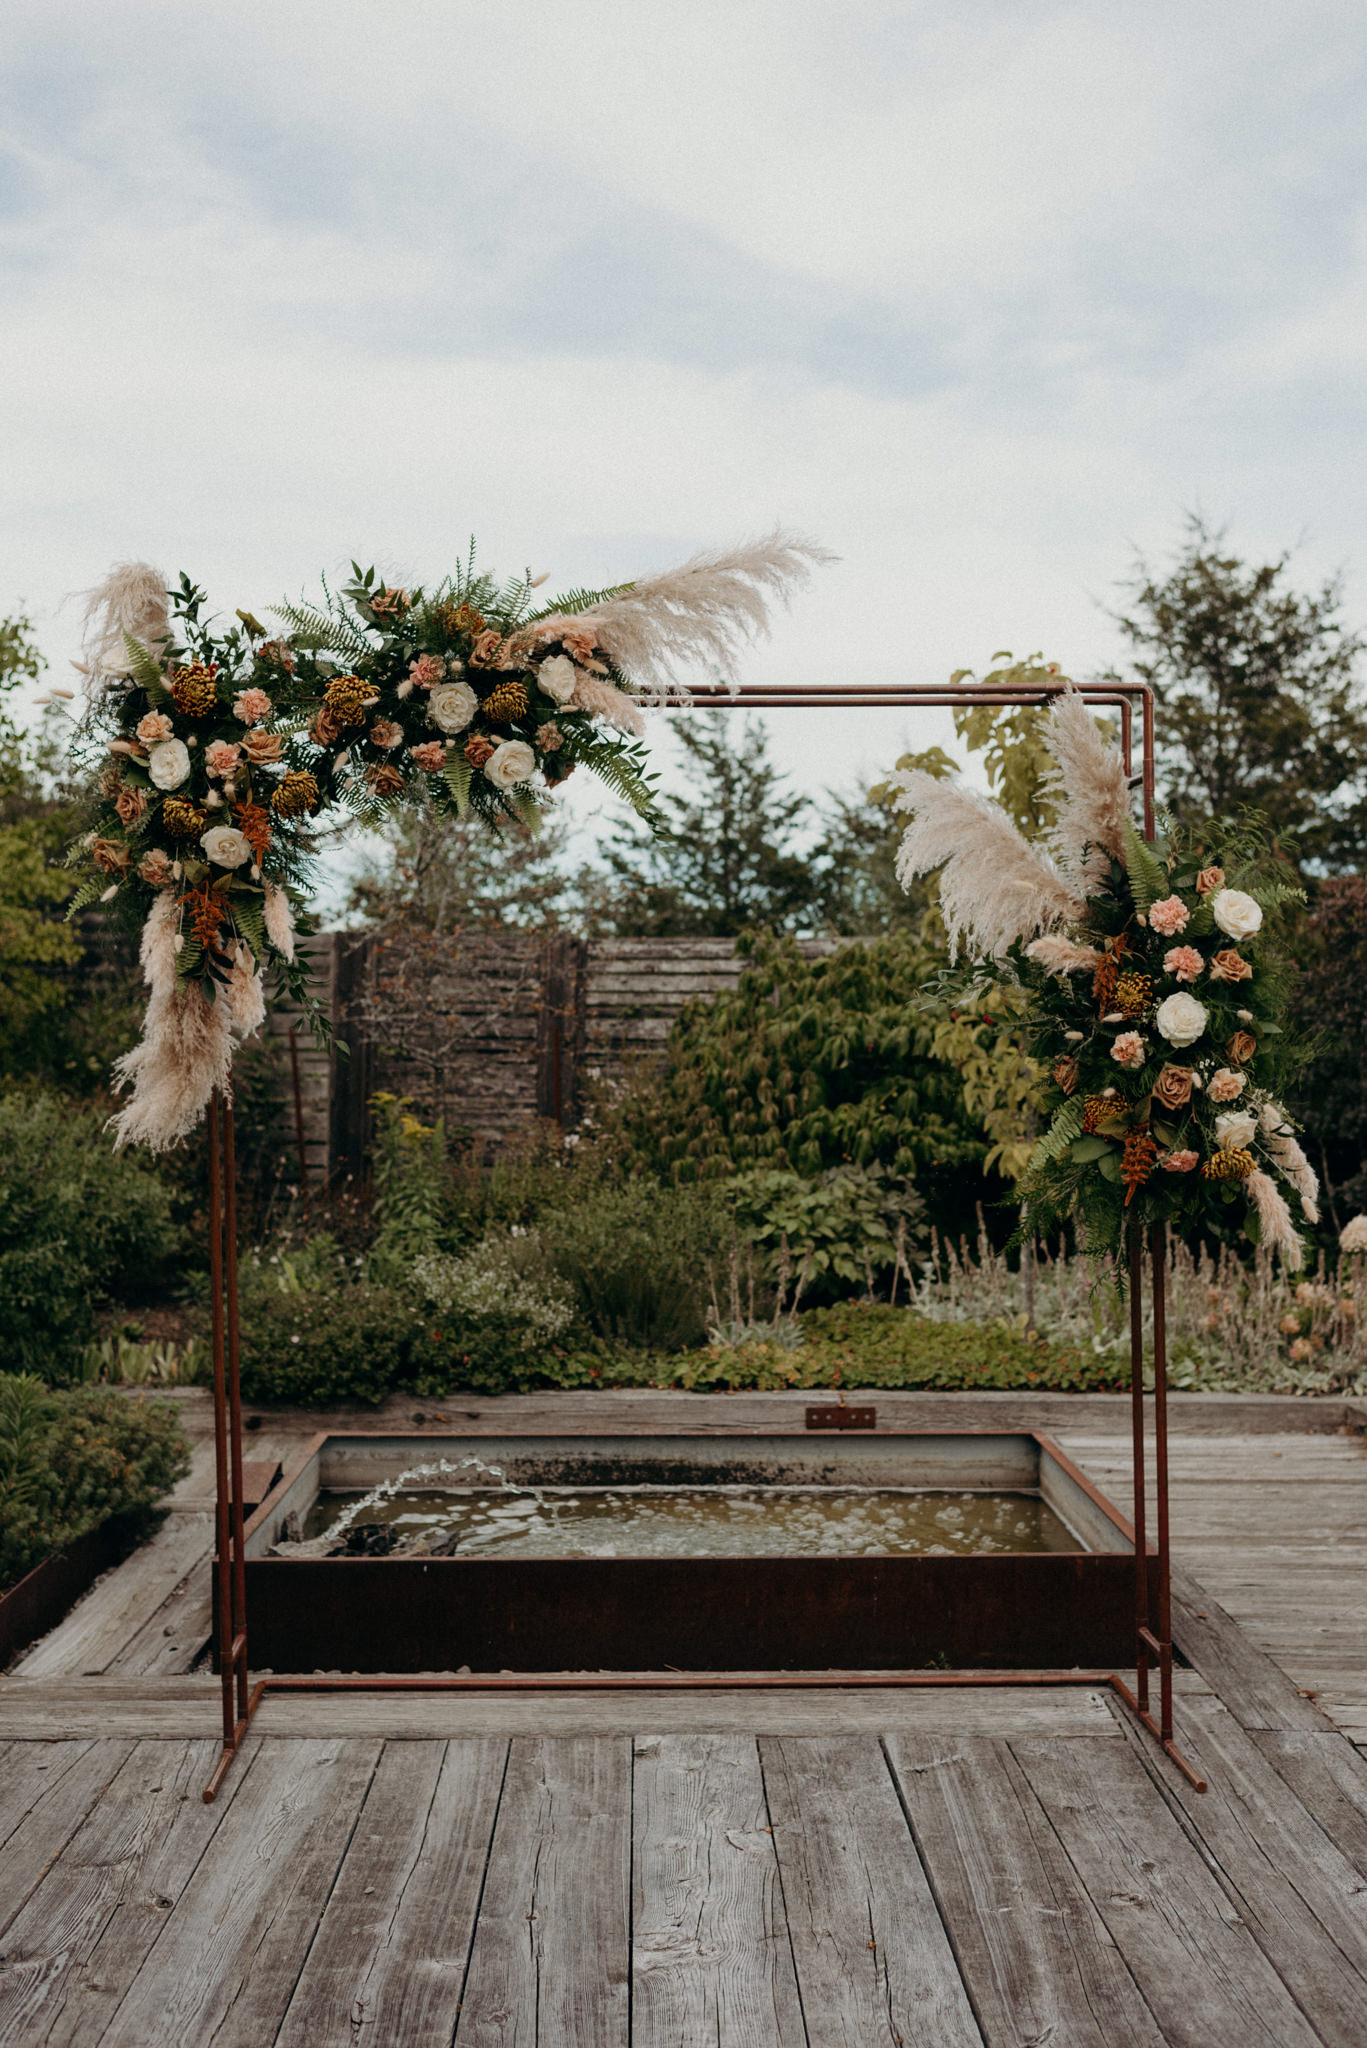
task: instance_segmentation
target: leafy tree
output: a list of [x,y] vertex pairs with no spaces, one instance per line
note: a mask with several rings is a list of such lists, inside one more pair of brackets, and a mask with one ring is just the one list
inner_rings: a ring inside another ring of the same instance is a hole
[[756,1167],[771,1166],[813,1175],[849,1163],[884,1167],[915,1180],[933,1222],[955,1234],[973,1227],[986,1145],[966,1111],[960,1075],[932,1055],[932,1022],[918,1007],[919,992],[942,958],[911,934],[899,933],[809,957],[792,936],[763,936],[744,942],[751,960],[734,991],[687,1007],[671,1032],[668,1069],[659,1082],[623,1098],[607,1135],[639,1163],[677,1181],[726,1177]]
[[513,823],[493,830],[481,819],[454,820],[425,811],[402,810],[386,821],[350,888],[348,913],[366,927],[399,923],[437,935],[475,928],[504,927],[539,929],[565,922],[578,912],[577,884],[565,861],[568,825],[552,813],[536,835]]
[[650,837],[638,829],[623,832],[603,849],[608,875],[616,883],[616,901],[606,910],[605,926],[620,937],[735,936],[751,928],[781,931],[812,925],[821,895],[811,859],[798,850],[797,839],[812,810],[806,797],[790,795],[769,756],[767,735],[761,722],[713,708],[680,718],[676,727],[692,792],[659,798],[664,824]]
[[1367,877],[1328,877],[1318,886],[1313,907],[1299,935],[1298,954],[1302,972],[1295,991],[1290,1022],[1297,1038],[1314,1049],[1290,1105],[1306,1126],[1306,1147],[1321,1174],[1328,1220],[1338,1229],[1353,1213],[1367,1209],[1367,1013]]
[[44,668],[29,618],[21,612],[0,621],[0,1070],[24,1071],[24,1047],[34,1027],[65,1002],[66,990],[53,970],[76,962],[81,950],[77,935],[61,921],[61,910],[71,894],[71,883],[55,866],[68,831],[67,813],[46,788],[36,750],[16,724],[7,700],[16,689],[37,680]]
[[831,792],[821,810],[822,834],[815,848],[812,865],[817,889],[817,922],[828,931],[839,935],[871,938],[893,931],[920,932],[933,898],[919,877],[910,891],[904,889],[894,873],[898,834],[890,828],[890,801],[876,801],[872,795]]
[[1223,536],[1194,516],[1188,519],[1185,540],[1165,573],[1138,556],[1126,610],[1115,616],[1133,650],[1130,671],[1153,687],[1160,709],[1158,740],[1168,802],[1179,820],[1194,824],[1211,815],[1232,818],[1243,806],[1260,809],[1289,856],[1320,871],[1355,868],[1367,849],[1367,709],[1358,669],[1367,642],[1344,624],[1339,579],[1304,593],[1288,582],[1288,554],[1270,562],[1249,563],[1227,550]]

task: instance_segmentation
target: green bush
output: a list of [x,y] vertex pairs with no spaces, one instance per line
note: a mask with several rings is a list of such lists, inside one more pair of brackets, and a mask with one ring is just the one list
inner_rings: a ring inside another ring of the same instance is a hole
[[62,1548],[114,1515],[147,1510],[190,1468],[189,1449],[172,1404],[96,1388],[56,1394],[30,1374],[0,1374],[0,1591],[13,1584],[52,1551]]
[[[239,1271],[242,1393],[247,1400],[307,1406],[355,1401],[375,1405],[405,1376],[408,1337],[415,1314],[411,1305],[395,1292],[356,1275],[329,1235],[321,1233],[302,1246],[244,1258]],[[207,1336],[209,1320],[202,1310],[202,1333]]]
[[811,1311],[801,1317],[802,1343],[790,1347],[757,1339],[735,1346],[716,1346],[671,1363],[673,1383],[695,1389],[859,1388],[1100,1392],[1128,1389],[1128,1360],[1055,1344],[999,1324],[939,1322],[888,1304],[855,1302]]
[[668,1351],[684,1348],[703,1341],[709,1304],[733,1237],[731,1213],[723,1191],[711,1184],[671,1187],[643,1177],[616,1185],[583,1177],[571,1203],[543,1214],[539,1231],[553,1265],[574,1290],[585,1327],[600,1340]]
[[100,1112],[79,1110],[52,1095],[11,1092],[0,1096],[0,1366],[59,1378],[74,1369],[116,1281],[132,1277],[142,1286],[167,1271],[178,1242],[168,1188],[144,1158],[131,1152],[114,1153]]
[[840,1165],[812,1178],[774,1168],[758,1168],[723,1184],[733,1206],[738,1239],[762,1252],[786,1299],[844,1297],[851,1285],[864,1285],[872,1297],[876,1280],[901,1271],[910,1283],[909,1253],[924,1235],[923,1206],[910,1182],[876,1164],[870,1167]]

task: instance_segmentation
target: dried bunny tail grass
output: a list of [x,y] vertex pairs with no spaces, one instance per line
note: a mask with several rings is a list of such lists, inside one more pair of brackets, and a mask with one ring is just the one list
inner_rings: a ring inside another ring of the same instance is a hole
[[172,639],[165,578],[156,568],[144,562],[116,564],[102,583],[87,593],[83,622],[83,666],[93,687],[106,677],[121,677],[129,673],[125,634],[139,640],[155,654]]
[[292,905],[287,891],[268,881],[264,882],[264,922],[267,938],[278,953],[289,963],[294,963],[296,949],[296,932]]
[[1016,940],[1077,918],[1085,908],[1082,900],[1052,866],[1040,858],[1001,809],[986,797],[920,770],[910,770],[893,777],[904,788],[894,807],[912,813],[896,858],[897,879],[908,888],[913,877],[943,867],[939,892],[954,958],[961,933],[976,953],[998,957]]
[[1245,1177],[1244,1185],[1256,1208],[1261,1224],[1261,1242],[1269,1250],[1278,1253],[1289,1270],[1299,1270],[1304,1263],[1305,1247],[1294,1227],[1289,1206],[1271,1176],[1258,1168]]
[[591,629],[596,643],[633,682],[659,700],[681,692],[677,672],[680,665],[709,664],[726,670],[747,644],[767,630],[773,602],[787,603],[795,589],[807,583],[814,568],[838,559],[816,543],[777,527],[769,535],[738,549],[701,551],[673,571],[637,580],[627,592],[561,620],[558,616],[538,622],[537,632],[543,639],[556,624]]
[[1051,849],[1064,871],[1084,884],[1097,885],[1106,878],[1110,856],[1124,857],[1126,823],[1131,819],[1130,793],[1122,755],[1104,739],[1094,716],[1079,692],[1071,689],[1057,700],[1049,715],[1043,740],[1057,765],[1043,779],[1042,788],[1056,806],[1058,816],[1049,836]]
[[1076,942],[1060,934],[1049,934],[1032,941],[1025,949],[1026,954],[1049,972],[1060,975],[1095,970],[1105,956],[1097,947]]
[[645,722],[639,705],[604,678],[580,668],[568,706],[602,719],[620,730],[640,734],[645,730]]
[[237,956],[230,974],[226,990],[233,1039],[240,1045],[259,1031],[266,1018],[266,1007],[263,983],[249,949],[244,944],[239,944]]
[[1319,1185],[1318,1176],[1292,1131],[1288,1114],[1280,1102],[1268,1101],[1261,1106],[1260,1119],[1269,1149],[1278,1168],[1298,1191],[1307,1219],[1313,1224],[1319,1221],[1318,1193]]

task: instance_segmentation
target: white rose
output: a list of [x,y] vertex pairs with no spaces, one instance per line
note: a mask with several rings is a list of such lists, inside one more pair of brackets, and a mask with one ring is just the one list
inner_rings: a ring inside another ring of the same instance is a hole
[[1205,1006],[1190,994],[1180,992],[1167,997],[1158,1008],[1154,1019],[1157,1029],[1168,1042],[1179,1048],[1189,1046],[1199,1039],[1206,1028],[1208,1013]]
[[1263,921],[1263,912],[1251,896],[1237,890],[1221,889],[1211,898],[1211,907],[1215,921],[1221,930],[1237,942],[1245,941],[1257,934]]
[[574,663],[566,655],[558,655],[542,663],[537,673],[540,688],[557,703],[563,705],[568,704],[577,684],[577,671]]
[[1215,1125],[1216,1144],[1223,1149],[1244,1149],[1250,1144],[1257,1130],[1257,1118],[1251,1111],[1229,1111],[1217,1117]]
[[191,763],[187,748],[181,740],[173,738],[156,744],[148,752],[147,763],[149,776],[155,786],[164,791],[174,790],[186,780],[190,773]]
[[500,789],[505,791],[529,780],[536,768],[536,756],[531,746],[524,741],[512,740],[502,743],[484,765],[484,775]]
[[213,826],[202,835],[199,842],[209,860],[220,867],[236,869],[251,858],[251,849],[248,841],[240,831],[228,825]]
[[433,689],[428,699],[429,713],[434,723],[444,732],[455,733],[463,730],[468,726],[478,707],[478,701],[472,688],[462,680],[440,685]]

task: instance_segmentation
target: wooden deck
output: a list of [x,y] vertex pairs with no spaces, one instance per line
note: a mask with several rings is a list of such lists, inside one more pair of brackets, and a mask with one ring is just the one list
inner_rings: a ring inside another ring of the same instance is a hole
[[[217,1687],[196,1668],[207,1630],[209,1524],[203,1451],[159,1537],[104,1582],[0,1684],[0,2044],[330,2048],[330,2044],[644,2044],[909,2043],[997,2048],[1360,2047],[1367,2036],[1367,1756],[1367,1663],[1359,1628],[1367,1595],[1367,1464],[1357,1436],[1296,1432],[1286,1421],[1342,1423],[1339,1409],[1179,1405],[1173,1443],[1180,1738],[1211,1781],[1197,1796],[1102,1690],[1079,1687],[659,1692],[648,1685],[616,1694],[270,1696],[216,1806],[198,1797],[216,1751]],[[469,1429],[610,1423],[777,1427],[792,1415],[792,1397],[542,1397],[440,1412]],[[1082,1401],[1033,1416],[1122,1502],[1130,1468],[1120,1405]],[[1009,1399],[878,1396],[882,1424],[998,1427]],[[253,1456],[283,1454],[317,1418],[271,1417],[252,1435]],[[204,1403],[189,1399],[186,1418],[202,1433]]]

